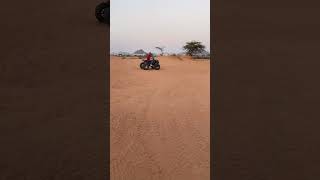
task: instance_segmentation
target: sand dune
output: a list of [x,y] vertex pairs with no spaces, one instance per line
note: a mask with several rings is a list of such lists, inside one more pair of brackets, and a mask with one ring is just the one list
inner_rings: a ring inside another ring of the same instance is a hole
[[111,57],[110,70],[111,68],[111,97],[110,101],[111,115],[111,180],[171,180],[208,180],[210,164],[209,159],[210,108],[210,65],[208,61],[193,61],[187,58],[167,57],[159,57],[161,66],[161,70],[157,71],[153,70],[147,71],[141,70],[139,67],[140,60],[136,59],[124,59],[117,57]]

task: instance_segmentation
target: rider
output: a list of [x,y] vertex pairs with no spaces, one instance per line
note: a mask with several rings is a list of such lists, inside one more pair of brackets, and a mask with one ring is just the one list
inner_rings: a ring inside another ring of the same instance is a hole
[[151,60],[152,56],[153,56],[151,52],[150,51],[147,55],[146,60],[148,68],[149,67],[152,61]]

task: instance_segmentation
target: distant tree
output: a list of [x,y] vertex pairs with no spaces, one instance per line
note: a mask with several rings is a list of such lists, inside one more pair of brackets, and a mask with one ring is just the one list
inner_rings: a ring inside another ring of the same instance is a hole
[[196,41],[189,41],[191,42],[187,42],[185,46],[183,46],[183,48],[186,52],[186,54],[192,56],[197,53],[199,53],[205,50],[205,46],[201,44],[203,43]]
[[160,55],[163,56],[164,52],[164,48],[166,47],[154,47],[162,52],[161,53]]

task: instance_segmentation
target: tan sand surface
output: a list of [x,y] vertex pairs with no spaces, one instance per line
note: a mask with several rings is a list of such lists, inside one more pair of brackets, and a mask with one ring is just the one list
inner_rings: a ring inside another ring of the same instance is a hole
[[210,125],[210,61],[194,61],[187,58],[167,57],[159,57],[161,68],[159,71],[153,70],[146,71],[139,68],[140,59],[124,59],[117,57],[111,57],[110,68],[111,78],[110,85],[111,137],[111,180],[209,180],[210,160],[210,145],[209,141]]

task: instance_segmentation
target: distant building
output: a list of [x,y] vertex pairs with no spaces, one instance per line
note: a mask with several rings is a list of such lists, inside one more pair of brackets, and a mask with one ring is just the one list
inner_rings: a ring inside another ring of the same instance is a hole
[[118,55],[116,56],[130,56],[130,53],[126,52],[120,52],[116,54]]
[[133,56],[145,56],[147,53],[143,50],[142,49],[135,51],[133,54]]

